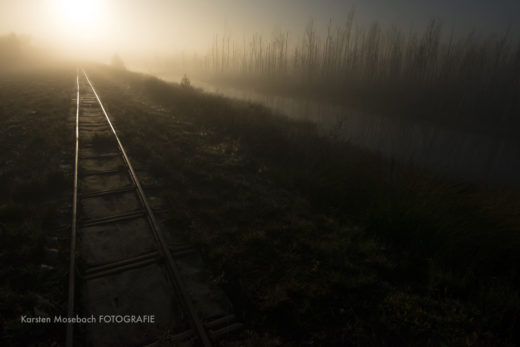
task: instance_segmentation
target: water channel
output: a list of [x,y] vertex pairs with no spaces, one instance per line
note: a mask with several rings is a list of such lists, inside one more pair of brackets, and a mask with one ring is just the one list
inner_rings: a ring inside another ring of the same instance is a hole
[[[267,95],[251,90],[245,90],[221,86],[204,82],[194,81],[192,85],[207,92],[246,101],[259,103],[290,118],[305,120],[316,123],[321,133],[339,140],[347,141],[376,152],[400,162],[410,163],[431,170],[437,174],[503,186],[520,186],[520,148],[517,141],[497,139],[491,136],[438,127],[430,123],[352,112],[341,106],[282,96]],[[180,79],[168,79],[176,83]]]

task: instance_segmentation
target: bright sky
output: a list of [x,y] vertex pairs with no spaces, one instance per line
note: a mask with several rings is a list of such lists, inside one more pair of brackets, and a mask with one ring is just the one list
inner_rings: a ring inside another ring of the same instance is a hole
[[0,0],[0,35],[12,32],[30,35],[35,42],[56,47],[69,53],[94,58],[102,58],[116,51],[131,53],[170,53],[182,50],[190,52],[196,50],[204,52],[216,34],[228,33],[239,38],[245,33],[261,32],[270,34],[276,26],[296,36],[302,32],[306,22],[312,17],[322,26],[331,19],[338,23],[343,23],[351,7],[356,6],[358,23],[377,20],[385,24],[394,24],[410,28],[420,28],[429,18],[438,17],[450,28],[465,30],[470,27],[485,31],[504,31],[509,23],[515,31],[520,21],[520,0],[298,0]]

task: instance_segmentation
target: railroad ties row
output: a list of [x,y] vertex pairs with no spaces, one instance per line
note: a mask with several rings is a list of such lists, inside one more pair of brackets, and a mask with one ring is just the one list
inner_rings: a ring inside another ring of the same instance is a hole
[[[209,344],[220,336],[239,327],[234,318],[229,300],[216,288],[212,286],[199,254],[176,235],[175,231],[167,229],[168,210],[157,197],[146,198],[121,149],[98,99],[85,74],[79,74],[80,103],[78,129],[79,133],[77,241],[76,254],[79,275],[76,281],[76,312],[81,316],[99,316],[104,315],[146,317],[153,316],[153,323],[129,323],[91,324],[76,327],[74,342],[78,345],[111,346],[140,346],[163,342],[172,343],[177,342],[190,345]],[[158,235],[154,225],[157,220],[164,234]],[[164,242],[161,235],[165,236],[167,248],[160,248]],[[188,300],[181,294],[183,290],[188,293]],[[148,200],[153,202],[152,206],[147,208]],[[172,265],[178,276],[172,275]],[[201,337],[201,329],[208,339]],[[197,328],[196,321],[202,322]]]

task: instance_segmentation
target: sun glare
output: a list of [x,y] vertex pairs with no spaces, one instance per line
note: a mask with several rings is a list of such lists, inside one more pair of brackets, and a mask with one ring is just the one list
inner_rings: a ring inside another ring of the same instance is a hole
[[61,29],[70,36],[82,37],[87,38],[95,36],[99,32],[100,24],[103,15],[102,0],[55,0],[55,13],[61,25]]

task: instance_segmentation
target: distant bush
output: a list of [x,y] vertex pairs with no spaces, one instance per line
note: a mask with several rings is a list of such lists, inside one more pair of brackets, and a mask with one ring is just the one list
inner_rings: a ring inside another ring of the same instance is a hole
[[181,87],[188,89],[191,88],[191,82],[185,73],[182,79],[181,80],[181,84],[180,82]]
[[25,36],[18,36],[12,32],[11,34],[4,36],[0,36],[0,66],[8,65],[19,62],[25,58],[29,46],[30,38]]
[[125,70],[126,70],[126,67],[123,61],[120,56],[116,53],[112,58],[111,63],[112,66],[118,69]]

